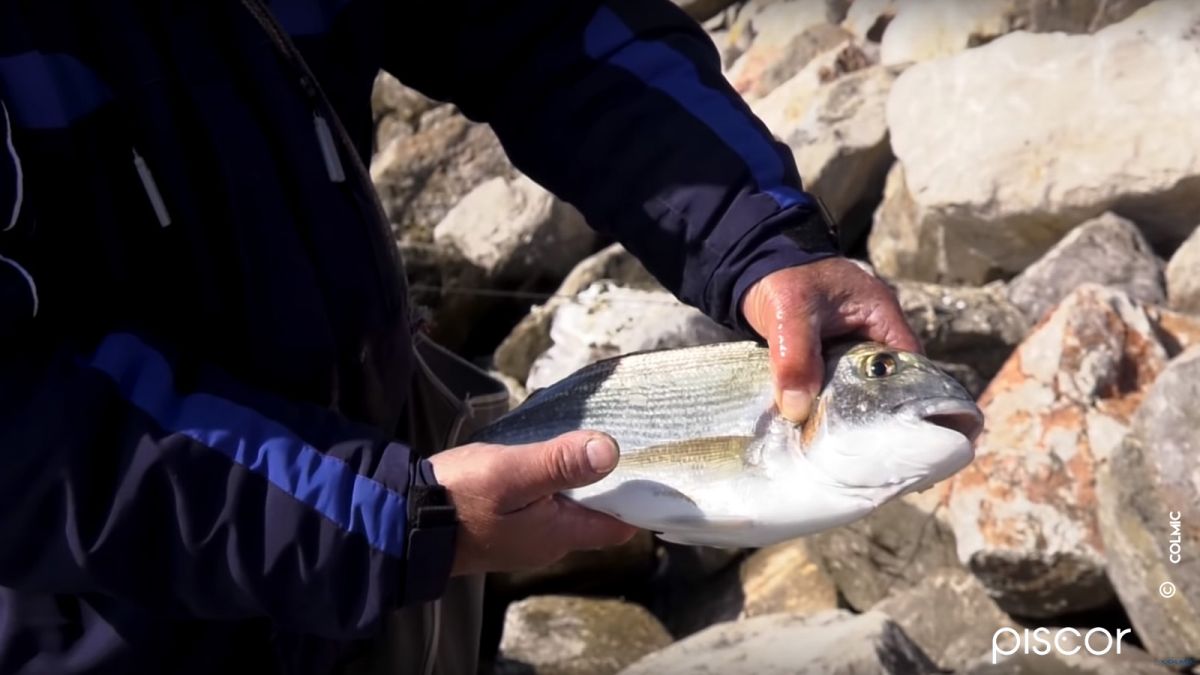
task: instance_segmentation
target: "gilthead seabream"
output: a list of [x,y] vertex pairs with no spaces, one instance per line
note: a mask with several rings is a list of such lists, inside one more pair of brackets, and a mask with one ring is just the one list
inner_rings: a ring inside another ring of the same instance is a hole
[[924,357],[867,342],[836,347],[826,352],[826,380],[807,423],[799,426],[781,417],[775,405],[768,349],[753,342],[734,342],[626,355],[595,363],[530,396],[521,406],[474,436],[474,441],[502,444],[521,444],[546,440],[575,429],[607,432],[620,446],[620,461],[613,472],[595,484],[563,493],[566,497],[677,543],[729,547],[760,547],[850,523],[904,493],[925,489],[964,468],[974,457],[973,442],[983,427],[983,415],[966,389]]

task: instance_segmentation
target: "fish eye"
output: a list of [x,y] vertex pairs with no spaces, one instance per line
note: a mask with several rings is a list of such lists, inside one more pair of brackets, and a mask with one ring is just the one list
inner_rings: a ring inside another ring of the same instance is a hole
[[894,373],[897,367],[897,361],[894,355],[886,352],[882,352],[873,355],[867,359],[864,365],[864,372],[866,377],[870,379],[878,379],[890,376]]

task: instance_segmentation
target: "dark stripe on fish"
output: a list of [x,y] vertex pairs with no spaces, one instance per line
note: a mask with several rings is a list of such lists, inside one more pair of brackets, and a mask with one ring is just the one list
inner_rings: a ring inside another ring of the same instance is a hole
[[639,449],[628,454],[623,453],[620,459],[620,467],[627,470],[632,470],[670,466],[689,467],[716,473],[737,473],[747,466],[747,451],[755,439],[751,436],[724,436],[716,437],[691,439]]

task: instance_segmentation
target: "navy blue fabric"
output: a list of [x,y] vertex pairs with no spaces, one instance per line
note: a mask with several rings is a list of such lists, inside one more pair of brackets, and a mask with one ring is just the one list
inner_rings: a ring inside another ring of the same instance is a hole
[[349,4],[350,0],[271,0],[268,4],[272,12],[284,30],[294,37],[304,37],[324,35],[331,29],[338,14]]
[[68,54],[49,54],[32,51],[8,55],[0,55],[0,96],[10,103],[10,115],[17,126],[33,129],[65,128],[78,119],[94,112],[113,98],[112,93],[87,66]]
[[701,82],[695,64],[660,41],[638,39],[629,27],[608,7],[599,7],[587,27],[584,38],[586,51],[590,57],[613,64],[632,73],[649,86],[662,91],[703,122],[732,150],[743,159],[760,189],[771,195],[782,208],[799,204],[812,205],[811,198],[786,181],[784,160],[761,130],[753,125],[747,111],[740,109],[721,91],[710,88]]
[[112,378],[127,401],[150,416],[164,431],[181,434],[223,454],[351,533],[363,535],[376,550],[398,557],[405,555],[405,497],[368,477],[358,474],[340,459],[325,455],[279,423],[251,409],[206,393],[196,393],[181,397],[175,394],[173,378],[166,360],[134,335],[120,334],[107,337],[88,364]]
[[[670,290],[724,324],[747,331],[737,306],[746,288],[767,273],[834,254],[833,250],[801,250],[790,233],[814,213],[786,146],[776,142],[724,80],[716,51],[701,29],[668,0],[443,0],[415,3],[368,0],[261,0],[247,4],[272,8],[303,61],[240,2],[109,0],[0,0],[0,96],[13,114],[13,141],[24,175],[21,217],[0,239],[0,253],[37,281],[39,312],[33,319],[26,275],[0,268],[0,574],[0,673],[329,672],[376,632],[389,609],[437,597],[450,570],[453,541],[447,530],[416,530],[404,507],[410,490],[431,485],[435,477],[407,446],[412,350],[404,273],[365,167],[372,145],[371,86],[380,69],[492,126],[517,167],[579,208],[593,227],[623,242]],[[330,123],[346,180],[331,181],[313,125],[316,114]],[[12,165],[0,161],[0,199],[12,206]],[[154,206],[157,198],[170,219],[164,228]]]

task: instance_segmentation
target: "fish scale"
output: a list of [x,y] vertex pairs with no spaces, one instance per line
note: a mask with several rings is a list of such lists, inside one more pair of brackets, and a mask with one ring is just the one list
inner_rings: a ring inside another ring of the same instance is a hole
[[574,429],[601,429],[613,436],[624,454],[646,447],[697,436],[750,435],[771,396],[769,387],[764,387],[763,373],[769,373],[767,351],[750,341],[633,354],[588,366],[562,381],[534,393],[521,407],[476,436],[474,440],[510,444],[540,441]]

